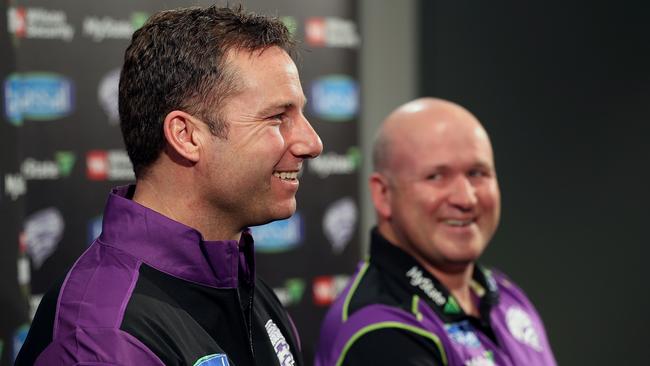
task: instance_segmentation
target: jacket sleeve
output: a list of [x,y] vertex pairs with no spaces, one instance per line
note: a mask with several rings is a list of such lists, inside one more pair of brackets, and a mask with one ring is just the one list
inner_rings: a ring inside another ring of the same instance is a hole
[[447,358],[441,338],[430,331],[426,324],[421,323],[414,315],[395,307],[378,304],[373,304],[360,309],[342,322],[338,324],[330,331],[328,336],[333,338],[331,342],[321,343],[314,363],[318,366],[363,365],[405,365],[409,366],[432,365],[447,365]]
[[77,328],[71,333],[56,339],[42,352],[36,360],[35,365],[39,366],[64,365],[165,365],[156,355],[137,339],[129,334],[118,329],[110,328],[91,328],[87,329]]
[[440,366],[445,365],[437,345],[430,339],[403,329],[393,328],[382,328],[364,334],[354,341],[347,350],[342,353],[339,358],[340,365],[350,366],[365,365],[388,366],[400,365],[409,366]]

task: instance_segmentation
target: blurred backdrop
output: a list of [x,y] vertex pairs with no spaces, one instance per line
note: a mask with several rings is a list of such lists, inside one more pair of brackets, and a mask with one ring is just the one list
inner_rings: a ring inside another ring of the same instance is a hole
[[[296,215],[291,219],[255,229],[258,269],[290,311],[301,333],[306,357],[310,361],[322,316],[363,253],[374,218],[365,186],[369,169],[369,149],[375,129],[389,111],[406,101],[425,94],[450,99],[470,109],[485,125],[493,141],[503,200],[502,225],[482,261],[505,271],[528,292],[543,317],[560,365],[648,365],[646,327],[650,325],[650,297],[646,280],[647,239],[642,235],[649,217],[649,182],[650,42],[649,4],[626,2],[545,2],[541,3],[414,0],[333,0],[329,1],[243,0],[247,9],[281,17],[301,42],[301,58],[297,61],[308,102],[307,115],[325,143],[323,156],[305,165]],[[109,188],[132,181],[132,172],[122,144],[116,112],[117,81],[123,53],[132,32],[156,10],[212,2],[175,0],[97,1],[0,0],[0,215],[0,350],[2,365],[11,364],[42,293],[60,277],[101,230],[101,214]]]

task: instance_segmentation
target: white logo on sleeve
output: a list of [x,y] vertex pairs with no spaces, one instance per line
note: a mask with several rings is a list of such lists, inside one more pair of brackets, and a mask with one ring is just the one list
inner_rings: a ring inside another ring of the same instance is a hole
[[539,337],[534,325],[528,314],[520,308],[516,306],[511,306],[506,313],[506,320],[508,328],[513,337],[519,341],[531,347],[540,353],[542,351],[542,347],[540,343]]
[[277,356],[279,361],[280,365],[285,366],[294,366],[295,362],[289,346],[285,338],[275,323],[270,319],[265,325],[266,330]]

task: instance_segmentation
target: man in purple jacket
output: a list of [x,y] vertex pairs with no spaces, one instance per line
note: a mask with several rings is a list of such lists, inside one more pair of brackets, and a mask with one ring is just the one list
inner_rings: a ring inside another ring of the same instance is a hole
[[374,172],[368,181],[379,224],[372,233],[369,259],[361,263],[350,284],[329,311],[324,322],[316,358],[316,366],[350,365],[423,366],[428,365],[477,366],[556,365],[540,316],[520,288],[501,273],[481,266],[476,263],[497,228],[500,215],[500,197],[491,145],[486,131],[470,112],[451,102],[430,98],[422,98],[405,104],[389,115],[378,134],[373,153]]
[[120,80],[119,100],[122,135],[136,175],[136,184],[113,190],[107,202],[101,235],[71,268],[66,277],[44,296],[26,341],[17,359],[16,365],[186,365],[204,366],[257,365],[293,366],[302,364],[298,334],[272,290],[255,276],[253,240],[247,227],[289,217],[295,212],[299,173],[303,161],[316,156],[322,151],[322,142],[302,113],[305,101],[297,69],[289,54],[292,44],[288,29],[278,20],[244,12],[240,9],[214,7],[179,9],[156,13],[134,35],[126,53]]

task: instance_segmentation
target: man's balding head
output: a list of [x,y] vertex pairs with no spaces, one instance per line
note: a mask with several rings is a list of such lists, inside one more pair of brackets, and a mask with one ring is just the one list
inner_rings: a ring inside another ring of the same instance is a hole
[[373,152],[374,172],[370,179],[372,198],[377,212],[379,231],[390,241],[418,259],[422,264],[446,271],[465,270],[483,251],[498,225],[500,213],[500,197],[494,165],[492,148],[486,132],[474,115],[462,107],[449,101],[432,98],[421,98],[400,106],[386,118],[377,136]]
[[429,97],[424,97],[403,104],[387,116],[377,134],[373,145],[373,167],[376,172],[386,172],[391,161],[399,157],[394,152],[394,144],[404,140],[406,133],[419,134],[418,126],[423,124],[442,125],[456,124],[465,128],[474,128],[478,134],[483,134],[487,139],[487,134],[475,116],[461,106],[446,100]]

